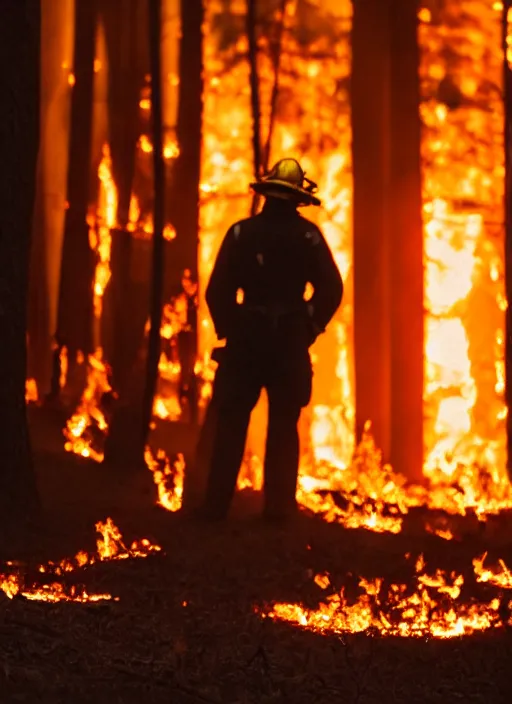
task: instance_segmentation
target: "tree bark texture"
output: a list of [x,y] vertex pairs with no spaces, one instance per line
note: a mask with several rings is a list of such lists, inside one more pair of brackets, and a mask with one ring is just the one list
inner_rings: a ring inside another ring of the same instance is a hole
[[197,281],[197,265],[199,230],[199,190],[201,158],[202,112],[203,81],[202,76],[202,36],[203,8],[201,0],[188,0],[181,3],[181,33],[179,67],[180,82],[179,87],[177,126],[176,133],[180,151],[178,158],[170,163],[170,177],[167,182],[168,217],[176,231],[172,261],[166,262],[166,294],[180,292],[183,270],[189,269],[193,278]]
[[354,5],[352,40],[352,67],[351,90],[353,146],[354,270],[354,313],[356,392],[356,435],[360,438],[366,421],[371,420],[373,433],[377,444],[388,459],[390,450],[390,356],[389,303],[389,214],[388,207],[389,139],[390,81],[389,64],[388,5],[382,0],[362,0]]
[[68,177],[68,198],[62,256],[57,333],[58,344],[67,346],[70,365],[70,371],[77,352],[81,351],[86,354],[92,352],[92,338],[94,257],[89,244],[89,228],[86,222],[91,195],[90,186],[92,165],[91,156],[95,37],[97,15],[96,0],[76,0],[75,19],[75,44],[74,67],[75,82],[72,98]]
[[373,433],[386,461],[390,461],[395,469],[413,479],[421,479],[423,459],[423,414],[424,314],[423,295],[424,289],[420,133],[419,49],[417,33],[417,3],[409,0],[358,0],[354,5],[352,96],[354,195],[355,356],[356,378],[356,429],[359,438],[366,420],[371,420]]
[[419,81],[418,0],[392,0],[390,5],[391,77],[391,130],[390,215],[389,230],[390,234],[391,374],[391,460],[393,468],[412,479],[421,480],[423,461],[424,310],[424,289],[421,160],[420,85]]
[[32,464],[25,406],[26,342],[28,271],[33,209],[35,197],[37,153],[39,140],[40,44],[40,3],[36,0],[3,0],[1,10],[0,37],[0,150],[2,165],[0,172],[0,320],[1,334],[0,359],[0,527],[4,528],[13,515],[18,522],[34,513],[38,505],[36,482]]
[[150,60],[151,68],[151,99],[154,177],[154,209],[153,218],[154,226],[152,256],[150,311],[150,326],[148,342],[148,355],[142,413],[142,424],[143,450],[149,436],[154,397],[158,375],[158,367],[160,355],[160,333],[162,314],[164,267],[163,263],[164,249],[163,233],[165,221],[165,167],[163,155],[163,129],[161,63],[160,49],[161,27],[161,0],[150,0],[149,9]]
[[130,292],[129,263],[133,256],[134,242],[126,227],[129,221],[129,208],[133,185],[137,144],[141,131],[141,124],[139,102],[145,76],[149,69],[149,57],[146,0],[99,0],[101,15],[105,29],[108,76],[108,112],[109,134],[113,174],[118,193],[117,229],[112,232],[112,243],[110,264],[112,275],[104,296],[103,313],[101,323],[101,340],[105,355],[113,369],[114,387],[121,392],[128,368],[133,362],[128,341],[133,335],[141,337],[145,321],[134,329],[138,321],[131,314],[129,296]]
[[[203,78],[202,41],[203,7],[202,0],[181,1],[181,36],[179,54],[179,74],[180,78],[176,135],[180,150],[179,157],[168,166],[168,216],[176,231],[176,239],[172,244],[171,257],[167,258],[164,294],[166,299],[171,295],[183,292],[182,280],[185,270],[189,270],[191,282],[197,282],[198,269],[199,219],[199,189],[201,162]],[[182,397],[191,412],[190,420],[194,422],[197,401],[194,368],[197,356],[197,309],[196,294],[188,296],[188,321],[189,331],[180,333],[178,343],[180,351]]]

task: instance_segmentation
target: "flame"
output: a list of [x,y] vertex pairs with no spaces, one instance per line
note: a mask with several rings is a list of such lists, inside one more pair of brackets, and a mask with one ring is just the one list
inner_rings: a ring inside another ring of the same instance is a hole
[[158,450],[155,457],[149,448],[146,448],[145,455],[145,460],[149,470],[153,473],[153,478],[158,490],[158,504],[167,510],[173,512],[178,511],[182,505],[184,480],[185,464],[184,457],[180,453],[172,466],[170,461],[163,450]]
[[109,372],[108,368],[102,359],[102,352],[100,348],[94,355],[90,355],[88,360],[87,383],[78,408],[68,421],[63,432],[66,438],[65,449],[86,458],[90,458],[98,462],[102,462],[104,455],[102,449],[97,449],[94,442],[98,440],[97,433],[103,439],[109,427],[104,414],[101,408],[101,402],[104,396],[112,392],[112,388],[109,382]]
[[[462,11],[454,2],[439,10],[435,23],[430,12],[420,12],[421,76],[423,99],[420,111],[423,124],[422,147],[424,190],[426,340],[425,345],[425,439],[427,451],[424,471],[435,485],[462,484],[466,504],[477,504],[480,511],[504,508],[511,505],[512,498],[505,459],[504,342],[504,315],[506,308],[503,259],[504,227],[504,154],[502,85],[503,59],[501,49],[501,11],[496,3],[477,2]],[[483,488],[481,467],[486,467],[491,486]]]
[[[100,536],[97,540],[97,553],[93,555],[82,551],[78,552],[73,559],[65,559],[58,562],[49,562],[38,567],[37,572],[41,575],[47,575],[53,579],[84,568],[98,562],[123,559],[144,558],[153,553],[160,552],[162,548],[146,539],[135,541],[128,548],[123,542],[121,533],[110,517],[104,522],[98,522],[95,527]],[[52,581],[45,584],[39,584],[34,581],[30,581],[26,572],[16,563],[6,563],[10,569],[9,573],[0,573],[0,588],[8,598],[12,599],[20,595],[27,599],[37,601],[55,602],[66,601],[84,603],[112,600],[118,601],[118,598],[106,593],[102,594],[91,594],[83,587],[73,585],[69,588],[58,581]]]
[[90,240],[91,248],[96,252],[98,259],[96,267],[93,287],[94,293],[94,309],[96,318],[101,318],[103,296],[111,276],[110,262],[111,250],[111,230],[116,226],[117,220],[118,195],[112,172],[112,165],[109,147],[106,143],[103,147],[103,156],[98,168],[99,188],[98,201],[94,226],[90,230]]
[[482,567],[487,556],[486,552],[482,556],[473,560],[474,571],[478,582],[488,583],[505,589],[512,589],[512,573],[501,558],[498,562],[500,569],[499,571],[493,571],[492,569]]
[[[165,137],[163,149],[163,155],[165,160],[169,160],[176,159],[180,154],[180,149],[176,140],[169,137]],[[147,154],[151,154],[153,151],[153,145],[149,136],[145,134],[142,134],[139,139],[139,145],[142,151]],[[141,109],[146,109],[141,104]]]
[[[385,636],[450,638],[464,636],[505,625],[499,613],[501,599],[495,598],[488,603],[482,602],[460,603],[459,599],[464,581],[463,575],[452,572],[448,575],[438,568],[434,574],[425,573],[425,561],[421,555],[416,563],[415,587],[401,583],[393,583],[384,588],[384,579],[367,580],[361,577],[359,583],[360,595],[352,602],[346,597],[344,589],[329,595],[317,610],[308,609],[301,605],[278,603],[261,611],[262,615],[272,619],[289,622],[306,629],[321,633],[378,632]],[[315,584],[326,591],[331,584],[328,573],[315,576]]]
[[37,384],[36,380],[32,378],[27,378],[25,386],[25,400],[27,404],[32,403],[37,403],[38,399],[38,391]]

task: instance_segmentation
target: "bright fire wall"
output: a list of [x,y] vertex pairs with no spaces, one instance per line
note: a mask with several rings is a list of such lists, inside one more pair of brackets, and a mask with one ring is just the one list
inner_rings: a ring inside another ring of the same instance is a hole
[[425,324],[426,338],[424,403],[425,423],[426,469],[432,471],[438,464],[450,473],[460,460],[470,465],[480,463],[492,468],[498,482],[505,482],[506,412],[504,397],[505,286],[504,281],[504,116],[503,99],[502,4],[488,0],[461,3],[451,0],[437,8],[420,11],[421,80],[422,100],[420,112],[423,125],[422,151],[425,248]]

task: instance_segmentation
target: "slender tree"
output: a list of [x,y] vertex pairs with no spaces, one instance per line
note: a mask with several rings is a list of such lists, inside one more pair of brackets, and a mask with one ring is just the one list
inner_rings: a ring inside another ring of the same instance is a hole
[[0,529],[5,531],[11,524],[21,524],[37,511],[38,503],[37,491],[31,456],[25,405],[26,339],[28,273],[33,207],[35,196],[36,168],[39,137],[39,119],[40,3],[36,0],[6,0],[2,3],[0,29],[0,152],[2,156],[2,168],[0,172],[0,321],[1,335],[0,358]]
[[199,188],[201,164],[203,81],[202,77],[203,61],[202,30],[204,12],[202,0],[188,0],[181,3],[181,35],[179,53],[179,84],[176,135],[179,148],[179,157],[168,166],[167,201],[168,218],[176,230],[176,238],[172,245],[166,265],[166,295],[184,292],[188,300],[187,330],[179,334],[178,341],[181,369],[181,404],[188,407],[188,419],[194,424],[196,420],[196,389],[194,367],[197,356],[197,325],[196,288],[198,265],[199,221]]
[[161,31],[161,0],[149,0],[150,57],[151,71],[151,97],[154,177],[154,193],[152,279],[150,306],[150,327],[148,344],[147,373],[143,399],[142,438],[144,448],[149,435],[153,404],[158,374],[158,366],[160,354],[160,333],[162,313],[163,283],[164,267],[163,263],[164,247],[164,239],[163,235],[165,212],[164,200],[165,196],[165,168],[163,152],[163,129],[160,43]]
[[262,161],[261,168],[263,173],[268,172],[272,145],[272,140],[277,113],[279,90],[279,83],[283,40],[285,31],[286,13],[289,0],[281,0],[280,5],[278,22],[275,42],[271,48],[274,73],[274,78],[270,101],[270,110],[268,132],[262,155]]
[[[256,177],[261,176],[262,166],[261,125],[261,105],[259,89],[258,64],[257,27],[257,0],[247,0],[246,30],[248,41],[248,51],[250,70],[251,104],[252,112],[253,132],[252,137],[254,173]],[[254,216],[257,210],[258,200],[255,195],[252,200],[251,212]]]

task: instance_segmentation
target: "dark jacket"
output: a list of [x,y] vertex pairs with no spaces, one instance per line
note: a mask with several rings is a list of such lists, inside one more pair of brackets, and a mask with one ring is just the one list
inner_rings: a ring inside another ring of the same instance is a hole
[[[289,202],[268,199],[258,215],[236,223],[228,231],[220,248],[206,292],[206,299],[218,338],[222,339],[236,336],[241,325],[252,326],[258,313],[267,314],[276,325],[288,315],[298,314],[308,324],[310,331],[309,345],[331,320],[342,300],[343,284],[339,271],[324,237],[316,225],[302,217]],[[312,284],[314,292],[309,302],[303,301],[306,283]],[[236,298],[239,289],[243,290],[243,305],[238,304]]]

